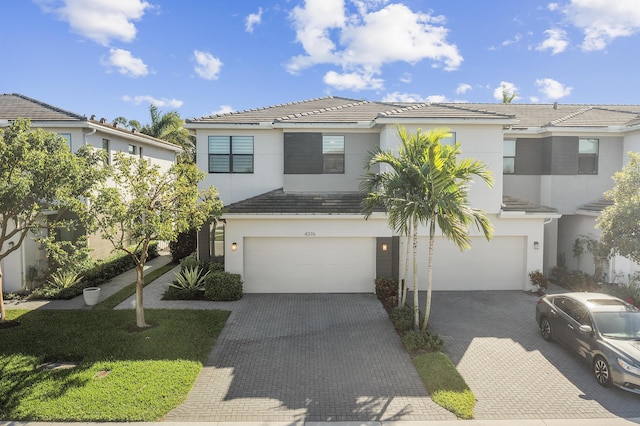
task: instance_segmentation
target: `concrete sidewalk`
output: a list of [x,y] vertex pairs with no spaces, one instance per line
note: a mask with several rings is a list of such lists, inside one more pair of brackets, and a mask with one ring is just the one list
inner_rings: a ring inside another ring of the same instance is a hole
[[[5,309],[11,309],[34,310],[39,309],[62,310],[68,310],[91,309],[91,307],[86,305],[82,295],[69,300],[29,300],[25,301],[17,300],[9,300],[5,301]],[[100,296],[100,301],[104,300],[126,286],[136,281],[136,270],[132,269],[115,277],[110,280],[99,285],[101,289]],[[165,265],[169,264],[172,260],[169,250],[159,251],[159,256],[147,262],[144,269],[146,274]]]

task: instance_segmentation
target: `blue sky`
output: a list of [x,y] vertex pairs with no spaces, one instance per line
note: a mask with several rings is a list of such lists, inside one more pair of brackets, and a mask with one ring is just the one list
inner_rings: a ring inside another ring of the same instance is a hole
[[4,0],[0,38],[0,92],[22,94],[80,114],[114,119],[118,115],[148,123],[148,105],[153,101],[163,111],[177,110],[184,119],[332,95],[366,100],[453,102],[498,102],[502,85],[517,93],[516,103],[640,103],[639,59],[640,43],[640,0],[565,0],[561,1],[467,0],[283,0],[279,1],[239,0]]

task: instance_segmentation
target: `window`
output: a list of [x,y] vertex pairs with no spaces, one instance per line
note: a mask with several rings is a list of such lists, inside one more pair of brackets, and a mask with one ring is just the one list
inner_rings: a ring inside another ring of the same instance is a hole
[[209,173],[253,173],[253,169],[254,149],[253,145],[254,141],[252,136],[209,136],[208,141],[209,163]]
[[514,174],[515,172],[516,140],[504,140],[503,145],[503,174]]
[[323,168],[323,173],[330,174],[340,174],[344,173],[344,136],[323,135],[322,142]]
[[454,146],[456,142],[456,132],[449,132],[449,136],[445,137],[443,137],[440,141],[441,145],[443,145]]
[[598,166],[598,153],[599,139],[587,139],[579,138],[578,172],[580,174],[597,174]]
[[102,149],[105,153],[105,160],[106,164],[110,164],[110,143],[108,139],[102,139]]
[[139,147],[138,150],[139,154],[139,158],[141,158],[142,160],[143,156],[143,147]]
[[66,140],[67,145],[69,148],[70,149],[72,148],[71,143],[71,134],[69,133],[60,133],[59,135]]

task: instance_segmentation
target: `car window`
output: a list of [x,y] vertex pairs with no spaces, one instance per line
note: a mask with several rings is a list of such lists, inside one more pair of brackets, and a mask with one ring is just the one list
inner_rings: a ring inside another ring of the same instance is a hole
[[576,302],[571,299],[564,297],[558,297],[554,299],[554,304],[557,308],[561,310],[571,317],[574,317],[576,308]]
[[575,309],[571,316],[581,325],[587,325],[593,328],[591,319],[588,310],[583,306],[577,303]]

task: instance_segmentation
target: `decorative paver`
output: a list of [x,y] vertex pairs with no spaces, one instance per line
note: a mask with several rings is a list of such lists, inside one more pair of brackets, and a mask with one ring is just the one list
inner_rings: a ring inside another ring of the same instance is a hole
[[[536,297],[522,291],[480,291],[476,292],[434,292],[430,327],[438,332],[445,342],[445,350],[476,395],[475,418],[480,419],[577,419],[619,417],[640,417],[640,396],[614,388],[604,388],[597,384],[591,373],[588,365],[575,355],[558,344],[544,341],[540,336],[535,320]],[[425,295],[420,293],[422,301]]]
[[284,421],[288,422],[329,421],[454,420],[455,416],[434,403],[429,397],[410,360],[379,301],[371,294],[248,294],[240,301],[234,303],[233,312],[186,402],[166,416],[165,421]]

